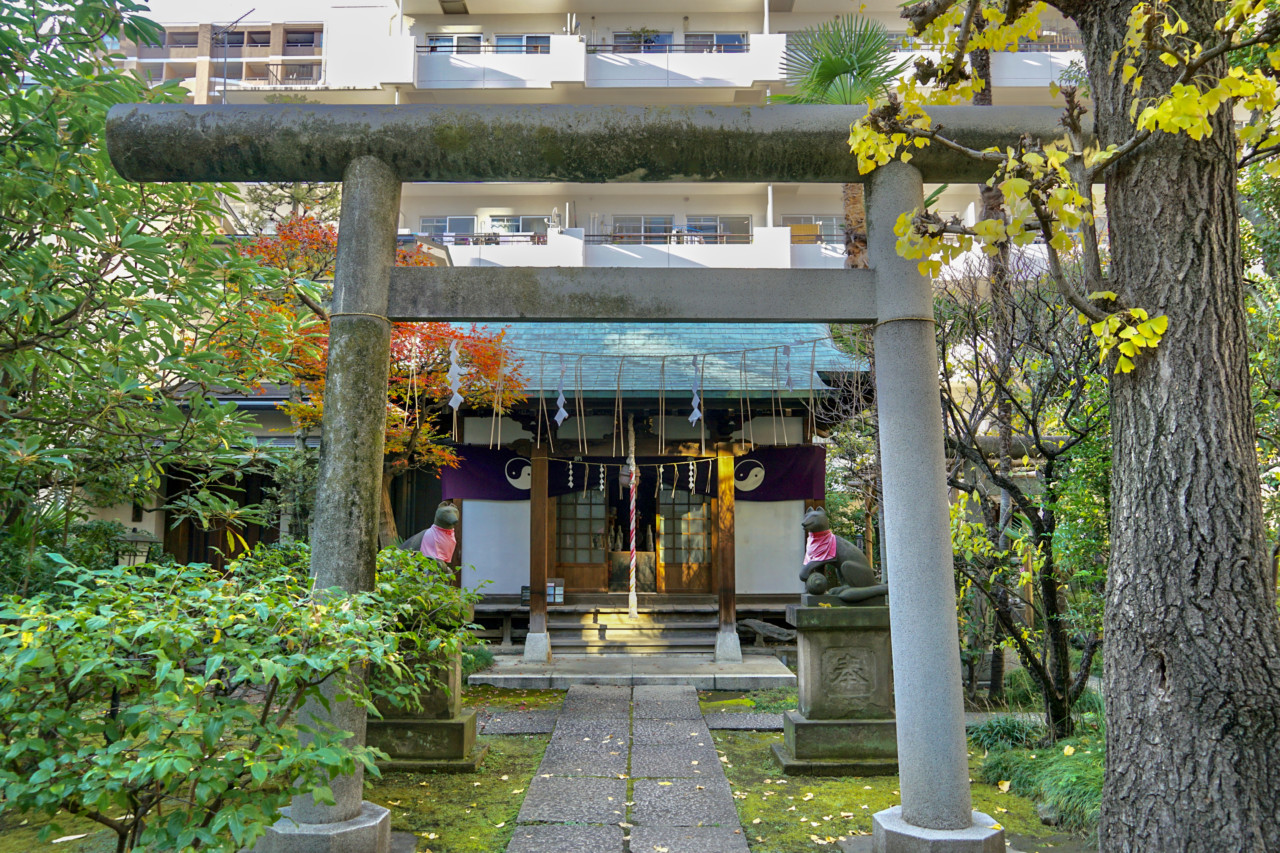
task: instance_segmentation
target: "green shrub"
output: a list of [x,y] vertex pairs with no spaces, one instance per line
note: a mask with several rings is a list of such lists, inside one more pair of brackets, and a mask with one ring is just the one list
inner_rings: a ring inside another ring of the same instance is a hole
[[779,687],[755,691],[751,695],[756,711],[762,713],[780,713],[798,708],[798,700],[797,689],[793,687]]
[[1029,746],[1041,740],[1045,735],[1045,729],[1042,724],[1024,717],[1009,715],[999,715],[967,727],[967,734],[971,742],[985,750],[989,751]]
[[1105,760],[1105,731],[1064,740],[1044,749],[999,749],[991,752],[981,763],[977,774],[982,782],[997,785],[1007,781],[1012,792],[1049,805],[1057,812],[1060,825],[1069,830],[1086,832],[1095,828],[1099,817]]
[[462,676],[464,680],[473,674],[487,669],[494,664],[494,655],[486,644],[464,647],[462,655]]
[[1006,672],[1004,678],[1004,692],[1007,708],[1018,710],[1038,710],[1043,708],[1043,697],[1039,687],[1030,674],[1024,667],[1016,667]]
[[116,831],[122,850],[235,850],[253,845],[292,795],[309,791],[320,801],[331,800],[330,780],[361,765],[376,776],[371,749],[344,743],[344,733],[296,712],[330,678],[338,679],[338,697],[371,707],[371,689],[346,675],[369,661],[381,675],[375,694],[414,698],[416,686],[431,677],[431,657],[467,642],[468,594],[454,588],[420,555],[380,555],[380,565],[389,567],[373,592],[347,595],[327,590],[313,595],[305,570],[305,546],[261,550],[217,573],[206,566],[155,565],[63,570],[60,581],[64,594],[0,600],[0,809],[50,814],[72,810]]

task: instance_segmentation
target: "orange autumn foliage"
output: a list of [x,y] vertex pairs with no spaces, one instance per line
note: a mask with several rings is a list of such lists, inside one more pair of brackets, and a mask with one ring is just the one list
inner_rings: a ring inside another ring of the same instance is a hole
[[[457,342],[460,361],[465,371],[460,392],[469,406],[504,410],[524,397],[525,382],[519,361],[503,346],[503,332],[458,328],[446,323],[393,323],[391,339],[390,375],[387,388],[386,475],[394,475],[418,466],[456,466],[458,458],[448,443],[453,427],[448,401],[452,394],[447,384],[451,342]],[[280,309],[313,313],[315,321],[297,341],[291,360],[295,390],[292,401],[281,405],[298,430],[318,427],[323,414],[329,320],[315,300],[305,297],[308,284],[332,279],[337,252],[337,229],[308,217],[295,217],[282,222],[274,235],[263,235],[241,247],[242,253],[284,273],[285,289],[277,296]],[[434,260],[415,243],[397,248],[397,266],[433,266]]]

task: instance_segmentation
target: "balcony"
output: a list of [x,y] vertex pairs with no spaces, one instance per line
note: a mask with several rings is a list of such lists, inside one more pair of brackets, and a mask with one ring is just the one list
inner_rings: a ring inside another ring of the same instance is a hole
[[[992,85],[997,88],[1025,88],[1044,87],[1059,82],[1062,74],[1072,62],[1081,58],[1082,44],[1077,36],[1044,36],[1039,41],[1022,43],[1016,52],[991,52],[991,65]],[[936,60],[940,58],[939,53],[924,46],[911,46],[905,34],[891,34],[899,43],[896,54],[912,63],[918,55]]]
[[290,87],[319,86],[323,85],[322,66],[318,63],[287,63],[250,64],[246,66],[242,78],[227,80],[227,84],[231,86],[272,88],[277,87]]
[[686,87],[719,87],[748,88],[761,81],[781,80],[779,70],[786,42],[785,35],[752,34],[747,44],[717,46],[668,44],[595,44],[587,46],[585,82],[588,87],[650,87],[663,88]]
[[750,234],[699,234],[677,231],[666,234],[586,234],[583,229],[550,229],[547,234],[458,234],[424,235],[448,247],[451,261],[456,266],[604,267],[691,268],[742,268],[843,267],[843,246],[792,245],[792,230],[787,227],[758,227]]
[[550,36],[548,44],[518,46],[485,44],[431,45],[418,45],[416,86],[420,89],[524,89],[549,88],[558,83],[582,83],[584,79],[585,44],[576,36]]

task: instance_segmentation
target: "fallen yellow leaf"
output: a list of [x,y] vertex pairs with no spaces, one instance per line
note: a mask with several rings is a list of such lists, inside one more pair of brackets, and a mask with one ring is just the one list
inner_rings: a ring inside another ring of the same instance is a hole
[[1064,747],[1063,751],[1064,755],[1069,756],[1073,755],[1076,751],[1073,746],[1068,745]]
[[1011,785],[1011,781],[1007,780],[998,782],[997,787],[1001,793],[1008,793],[1010,789]]

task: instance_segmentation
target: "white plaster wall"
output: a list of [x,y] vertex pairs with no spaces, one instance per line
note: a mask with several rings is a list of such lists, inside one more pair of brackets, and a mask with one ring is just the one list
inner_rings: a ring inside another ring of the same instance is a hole
[[327,10],[325,31],[326,83],[333,88],[378,88],[383,85],[410,84],[414,78],[414,40],[410,34],[401,34],[401,18],[393,8],[346,7]]
[[804,549],[804,535],[801,526],[804,509],[804,501],[753,502],[737,500],[735,504],[735,565],[736,589],[739,594],[799,593],[798,573],[803,563]]
[[463,586],[471,589],[488,580],[481,592],[488,594],[520,594],[521,586],[528,585],[530,568],[530,503],[526,501],[488,501],[470,499],[463,501],[461,545],[463,565],[461,578]]
[[584,265],[583,229],[548,230],[546,244],[518,243],[491,245],[449,245],[450,258],[454,266],[545,267],[580,267]]
[[542,54],[493,53],[419,53],[416,84],[419,89],[473,88],[490,89],[549,89],[554,84],[583,83],[586,52],[585,44],[576,36],[551,35],[548,53]]
[[[736,441],[750,440],[754,445],[767,446],[784,446],[802,444],[804,436],[804,418],[796,417],[780,417],[776,418],[757,416],[751,419],[748,424],[749,429],[735,431],[730,438]],[[803,389],[803,372],[797,380],[797,389]]]
[[[86,510],[87,520],[94,521],[119,522],[126,530],[135,529],[146,532],[160,540],[164,538],[163,512],[144,512],[141,522],[132,522],[132,512],[133,508],[131,504],[119,504],[108,507],[95,507]],[[157,506],[162,502],[158,496],[147,502],[146,506]]]
[[461,436],[463,444],[480,445],[506,445],[518,440],[532,438],[532,433],[510,418],[504,416],[499,418],[499,423],[495,429],[492,417],[465,417],[461,419]]

